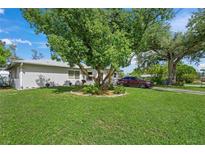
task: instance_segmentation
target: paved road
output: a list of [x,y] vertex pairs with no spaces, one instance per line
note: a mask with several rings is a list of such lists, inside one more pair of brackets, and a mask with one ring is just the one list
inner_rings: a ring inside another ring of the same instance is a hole
[[184,84],[185,87],[205,87],[205,86],[204,82],[202,85],[198,84]]
[[205,91],[201,91],[187,90],[183,89],[171,88],[157,87],[154,87],[151,89],[163,91],[168,91],[182,93],[194,94],[199,95],[205,95]]

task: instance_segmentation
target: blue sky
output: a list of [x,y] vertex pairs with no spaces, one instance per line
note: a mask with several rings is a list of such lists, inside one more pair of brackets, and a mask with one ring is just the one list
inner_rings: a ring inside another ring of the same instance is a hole
[[[18,46],[16,52],[18,56],[24,59],[31,59],[32,52],[31,51],[32,49],[36,49],[44,55],[44,59],[49,59],[50,57],[50,52],[46,45],[47,41],[45,35],[41,34],[36,35],[34,31],[27,22],[22,16],[20,10],[18,9],[0,9],[0,40],[4,40],[7,44],[14,43]],[[188,21],[188,20],[191,16],[192,12],[196,11],[196,9],[175,9],[178,13],[174,19],[170,21],[172,31],[177,32],[181,31],[182,32],[186,31],[186,25]],[[136,66],[135,61],[133,60],[131,65],[130,66],[123,69],[126,73],[128,73],[132,71]],[[201,63],[205,63],[204,59],[203,58]],[[199,68],[193,64],[192,64],[195,68]]]

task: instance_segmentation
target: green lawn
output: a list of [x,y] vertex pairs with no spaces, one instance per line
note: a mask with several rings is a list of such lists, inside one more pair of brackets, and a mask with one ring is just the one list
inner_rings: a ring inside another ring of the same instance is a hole
[[147,89],[127,88],[128,95],[114,98],[107,98],[91,96],[77,96],[67,93],[67,88],[59,89],[42,89],[18,91],[12,90],[0,90],[0,144],[205,144],[205,96],[167,92],[162,92]]

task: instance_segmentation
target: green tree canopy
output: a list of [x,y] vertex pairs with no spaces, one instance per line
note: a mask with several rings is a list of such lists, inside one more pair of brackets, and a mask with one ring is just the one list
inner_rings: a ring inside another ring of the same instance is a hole
[[[121,22],[124,17],[123,11],[119,11],[115,9],[49,9],[23,9],[22,11],[24,16],[31,26],[35,28],[37,33],[44,33],[47,37],[49,46],[52,52],[53,57],[58,58],[69,63],[71,65],[78,65],[83,73],[88,76],[88,71],[84,68],[83,64],[90,66],[98,71],[98,76],[95,80],[98,84],[102,84],[117,70],[121,67],[128,65],[128,61],[131,52],[129,39],[126,38],[127,33],[125,32]],[[103,82],[101,79],[100,72],[109,67],[109,71]]]
[[191,60],[196,61],[200,61],[200,58],[204,58],[205,56],[205,9],[198,9],[198,11],[194,13],[187,26],[188,28],[188,36],[191,41],[190,47],[191,46],[193,46],[193,49],[200,51],[198,52],[190,55]]
[[184,83],[182,82],[188,83],[192,83],[197,77],[197,73],[194,67],[187,65],[183,64],[179,64],[177,67],[176,74],[176,79],[178,83]]
[[0,41],[0,67],[5,66],[7,62],[9,57],[10,57],[11,53],[9,49],[7,48],[6,47],[4,42]]
[[[198,61],[202,58],[204,57],[205,51],[205,35],[204,35],[200,33],[202,28],[198,29],[196,25],[201,23],[202,18],[201,15],[198,21],[200,21],[195,24],[191,23],[196,20],[197,16],[195,14],[190,21],[188,30],[184,33],[175,33],[173,34],[170,30],[169,26],[165,25],[158,24],[153,27],[151,35],[149,33],[149,36],[147,40],[148,44],[148,50],[149,51],[138,54],[138,58],[140,58],[142,64],[147,67],[151,64],[156,63],[163,60],[168,62],[168,79],[170,84],[175,84],[176,82],[176,69],[177,65],[182,59],[186,58],[191,60]],[[198,30],[200,34],[197,33]]]
[[148,51],[152,44],[150,44],[150,36],[156,35],[157,34],[156,31],[157,29],[157,32],[160,32],[159,28],[158,30],[157,28],[162,25],[168,25],[168,21],[173,18],[175,14],[174,13],[173,9],[154,9],[156,8],[150,9],[146,9],[142,8],[144,9],[132,9],[131,13],[128,15],[130,16],[128,21],[129,25],[127,29],[130,35],[129,35],[131,39],[132,45],[132,52],[136,53],[134,54],[139,54],[137,53]]

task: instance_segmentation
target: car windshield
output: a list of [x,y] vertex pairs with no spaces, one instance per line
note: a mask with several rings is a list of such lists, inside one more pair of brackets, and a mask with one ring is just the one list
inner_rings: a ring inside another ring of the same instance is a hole
[[135,80],[137,78],[133,77],[124,77],[123,79],[131,80]]

